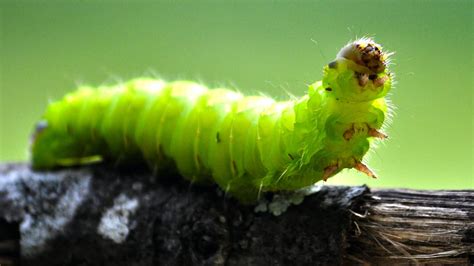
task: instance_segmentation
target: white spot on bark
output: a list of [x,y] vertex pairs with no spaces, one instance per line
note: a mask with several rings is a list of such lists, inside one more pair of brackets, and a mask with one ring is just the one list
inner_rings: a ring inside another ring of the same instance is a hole
[[122,194],[114,200],[114,206],[106,211],[103,215],[100,223],[97,230],[103,237],[108,238],[115,242],[119,244],[126,240],[130,230],[129,227],[129,216],[134,214],[139,205],[137,198],[129,199],[126,195]]
[[[89,193],[91,175],[85,175],[80,178],[72,180],[63,196],[61,196],[56,204],[42,206],[46,213],[26,213],[20,226],[21,238],[21,247],[23,255],[28,256],[41,252],[45,246],[47,241],[60,234],[72,219],[73,219],[77,209]],[[34,175],[28,180],[30,188],[37,188],[36,193],[45,193],[44,197],[56,198],[54,191],[49,194],[43,191],[41,184],[42,182],[54,184],[64,177],[57,177],[53,175],[46,174],[44,175]]]

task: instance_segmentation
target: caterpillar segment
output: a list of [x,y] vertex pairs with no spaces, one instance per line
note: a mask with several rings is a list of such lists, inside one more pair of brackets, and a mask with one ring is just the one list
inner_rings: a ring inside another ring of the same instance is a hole
[[329,178],[346,168],[353,168],[375,178],[375,174],[361,161],[376,139],[382,140],[388,137],[380,130],[389,111],[385,98],[391,87],[392,78],[387,68],[388,53],[382,52],[382,47],[366,37],[350,43],[341,49],[335,60],[324,67],[322,80],[310,85],[306,95],[298,99],[279,102],[264,96],[245,96],[240,93],[221,88],[209,89],[203,85],[188,81],[166,82],[162,80],[142,78],[114,86],[97,88],[83,87],[48,106],[32,137],[32,166],[37,169],[47,169],[85,164],[101,160],[112,161],[122,164],[144,161],[159,175],[160,169],[174,167],[188,180],[199,183],[217,183],[226,193],[245,203],[255,202],[264,192],[296,190]]

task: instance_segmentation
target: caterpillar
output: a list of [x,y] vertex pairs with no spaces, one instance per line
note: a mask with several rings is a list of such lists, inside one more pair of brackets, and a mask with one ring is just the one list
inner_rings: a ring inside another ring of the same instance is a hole
[[382,51],[382,47],[369,38],[361,38],[344,46],[333,61],[323,67],[323,79],[309,85],[307,94],[300,98],[284,101],[276,101],[266,96],[245,96],[238,92],[222,88],[210,89],[203,85],[189,81],[167,82],[159,79],[139,78],[113,86],[104,86],[96,89],[84,86],[49,105],[35,129],[32,137],[31,154],[32,167],[36,169],[48,169],[86,164],[97,160],[116,161],[123,163],[144,161],[154,170],[175,167],[183,177],[194,183],[215,183],[227,193],[243,203],[254,203],[264,192],[291,191],[309,186],[321,180],[326,180],[346,168],[353,168],[372,177],[376,175],[361,161],[374,141],[388,137],[380,131],[390,111],[385,97],[391,88],[392,76],[388,69],[389,53]]

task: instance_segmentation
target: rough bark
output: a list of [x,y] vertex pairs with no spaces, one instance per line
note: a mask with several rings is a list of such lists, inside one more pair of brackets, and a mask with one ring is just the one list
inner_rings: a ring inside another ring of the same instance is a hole
[[472,265],[474,252],[474,190],[454,191],[427,191],[395,190],[374,190],[369,194],[365,195],[353,217],[353,233],[350,238],[351,247],[347,250],[350,261],[367,262],[374,264],[388,264],[401,263],[414,265],[418,264],[457,265]]
[[[320,265],[401,263],[406,264],[428,263],[467,264],[474,251],[474,191],[427,191],[379,190],[371,192],[365,187],[319,187],[301,203],[290,206],[283,214],[276,216],[268,212],[256,212],[255,206],[243,206],[231,199],[225,198],[217,187],[192,185],[171,173],[157,177],[145,172],[102,166],[87,167],[35,173],[25,164],[0,164],[0,264],[45,265],[258,265]],[[258,206],[284,209],[291,199],[289,195],[286,202],[280,198],[272,203]]]
[[349,209],[361,195],[367,192],[366,187],[324,187],[317,193],[305,199],[304,203],[290,208],[282,215],[274,216],[269,213],[255,213],[252,206],[242,206],[232,199],[224,199],[216,187],[192,186],[175,175],[170,178],[156,178],[147,173],[118,172],[102,166],[49,172],[32,172],[26,165],[3,165],[0,170],[0,216],[7,221],[20,223],[21,265],[153,265],[236,265],[341,264],[346,243],[345,237],[350,226]]

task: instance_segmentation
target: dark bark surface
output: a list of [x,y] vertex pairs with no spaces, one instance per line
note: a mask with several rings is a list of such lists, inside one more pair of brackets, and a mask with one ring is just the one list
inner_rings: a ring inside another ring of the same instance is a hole
[[[102,165],[45,172],[34,172],[25,164],[0,164],[0,265],[248,265],[394,265],[472,265],[474,250],[474,190],[460,191],[370,190],[366,187],[318,187],[299,204],[291,204],[294,195],[278,195],[270,202],[256,206],[244,206],[232,199],[226,198],[218,187],[191,185],[172,172],[157,178],[148,172],[139,172],[135,169],[118,169]],[[268,208],[274,213],[285,211],[276,217],[269,212],[255,212],[263,207]]]
[[20,261],[22,265],[335,265],[343,263],[348,245],[347,237],[353,231],[352,211],[370,191],[365,187],[322,187],[316,192],[306,197],[301,204],[291,206],[279,217],[267,212],[255,212],[255,207],[242,205],[231,199],[226,199],[215,186],[192,186],[171,173],[165,178],[154,177],[147,172],[139,173],[114,170],[110,167],[100,166],[45,172],[33,172],[24,164],[0,165],[0,264],[11,264]]

